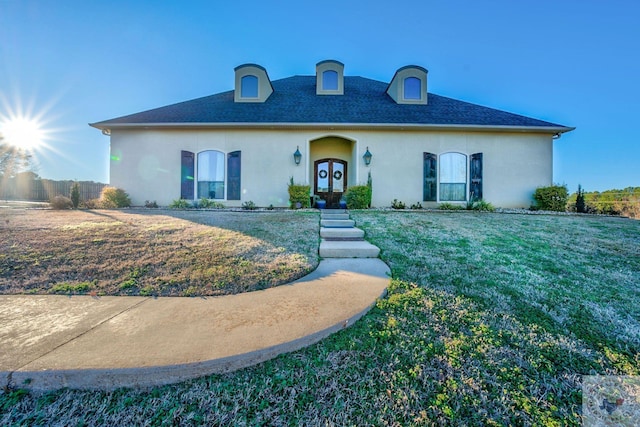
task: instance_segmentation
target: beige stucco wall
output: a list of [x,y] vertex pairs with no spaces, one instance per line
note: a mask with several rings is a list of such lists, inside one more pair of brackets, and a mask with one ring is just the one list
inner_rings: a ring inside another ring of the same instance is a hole
[[[499,207],[529,207],[535,187],[552,184],[552,136],[519,133],[438,132],[412,131],[370,131],[360,130],[332,132],[308,130],[116,130],[111,134],[111,184],[124,189],[130,194],[135,205],[142,205],[147,200],[167,205],[180,197],[180,151],[187,150],[196,153],[207,150],[217,150],[225,153],[242,150],[242,201],[222,201],[228,206],[240,206],[242,202],[251,200],[259,206],[288,206],[287,184],[292,176],[295,182],[313,184],[313,161],[321,158],[334,157],[349,161],[349,185],[365,184],[370,170],[373,181],[373,205],[377,207],[389,206],[394,198],[409,204],[422,202],[423,152],[431,152],[439,155],[446,152],[459,152],[468,155],[483,152],[483,183],[484,199]],[[362,156],[368,147],[373,156],[371,166],[365,167]],[[301,164],[296,166],[292,156],[298,146],[302,156]]]

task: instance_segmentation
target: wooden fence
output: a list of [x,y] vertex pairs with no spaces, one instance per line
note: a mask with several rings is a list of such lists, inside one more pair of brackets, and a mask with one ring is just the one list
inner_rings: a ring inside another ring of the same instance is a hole
[[[60,195],[70,198],[71,187],[75,181],[57,181],[45,179],[22,179],[18,178],[3,179],[0,183],[0,200],[50,201],[54,197]],[[91,181],[79,181],[80,197],[81,200],[99,199],[102,190],[107,184],[93,182]]]

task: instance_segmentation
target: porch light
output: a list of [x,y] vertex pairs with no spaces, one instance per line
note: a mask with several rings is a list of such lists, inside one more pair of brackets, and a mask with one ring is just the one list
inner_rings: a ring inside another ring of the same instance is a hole
[[300,164],[302,156],[301,152],[299,150],[299,146],[297,146],[297,148],[293,155],[295,164],[298,165]]
[[369,166],[371,162],[372,156],[372,155],[369,151],[368,146],[363,156],[363,159],[366,166]]

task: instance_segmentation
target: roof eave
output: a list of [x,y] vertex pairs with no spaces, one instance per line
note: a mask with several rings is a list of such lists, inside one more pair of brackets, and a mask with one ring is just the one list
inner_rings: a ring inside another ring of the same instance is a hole
[[402,123],[284,123],[280,122],[268,123],[244,122],[209,123],[117,123],[99,122],[88,124],[93,127],[105,131],[109,131],[113,129],[364,129],[414,131],[425,130],[460,131],[529,132],[547,134],[561,134],[572,131],[576,127],[556,126],[524,126],[502,125],[472,125],[450,124],[424,124]]

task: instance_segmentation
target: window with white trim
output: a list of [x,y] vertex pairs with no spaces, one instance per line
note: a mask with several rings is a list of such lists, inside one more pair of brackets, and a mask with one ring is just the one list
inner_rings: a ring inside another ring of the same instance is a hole
[[467,173],[467,156],[460,153],[453,152],[441,154],[439,160],[439,201],[466,201]]
[[241,78],[241,98],[258,98],[258,77],[254,75],[246,75]]
[[330,90],[334,91],[338,90],[338,73],[333,70],[327,70],[322,73],[322,89],[326,91]]
[[225,199],[225,156],[222,152],[213,150],[198,152],[197,159],[197,187],[198,198],[217,199]]
[[416,77],[408,77],[404,79],[403,96],[405,100],[421,100],[421,80]]

